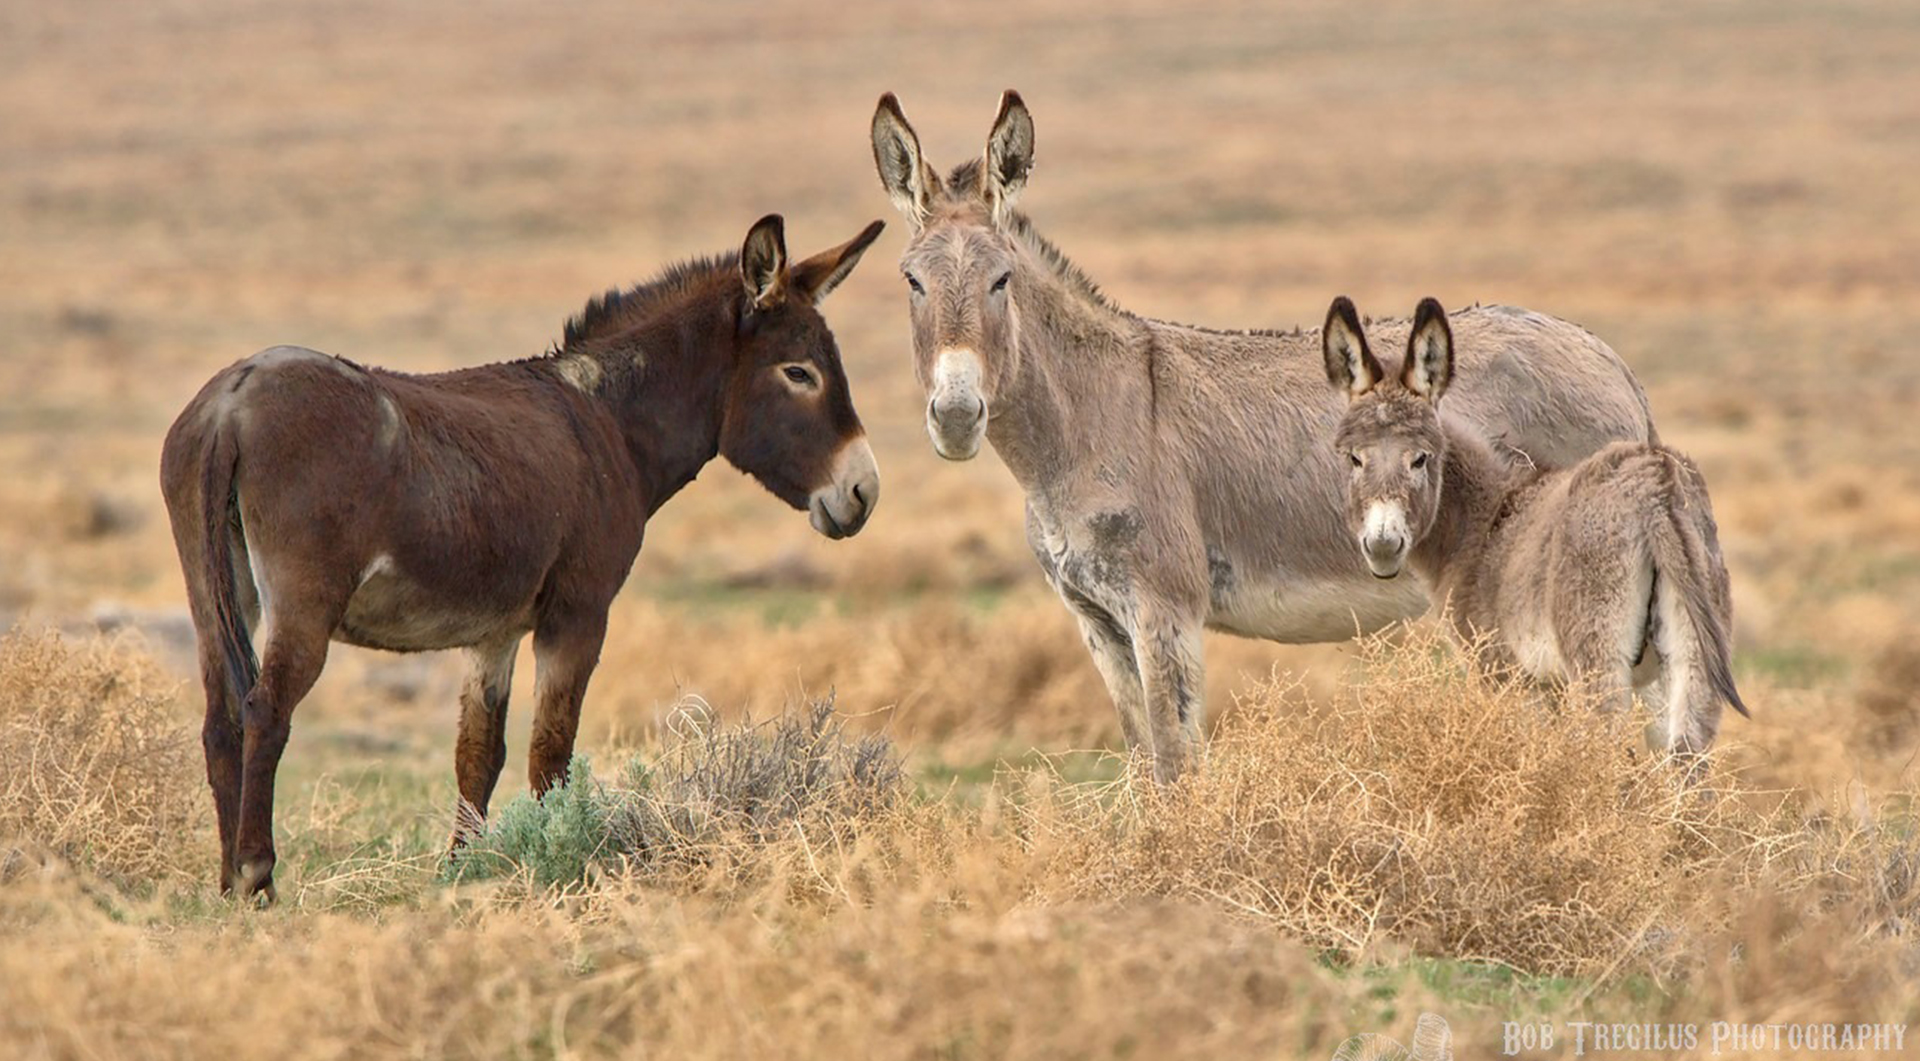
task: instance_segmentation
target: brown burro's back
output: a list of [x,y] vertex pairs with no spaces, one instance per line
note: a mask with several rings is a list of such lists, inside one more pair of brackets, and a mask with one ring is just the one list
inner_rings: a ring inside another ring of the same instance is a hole
[[1731,595],[1704,480],[1695,464],[1679,452],[1658,444],[1615,442],[1570,468],[1545,473],[1514,467],[1469,427],[1440,417],[1439,403],[1453,375],[1453,343],[1446,313],[1433,298],[1420,303],[1399,374],[1390,376],[1371,352],[1354,305],[1342,296],[1330,308],[1323,339],[1328,379],[1350,397],[1335,443],[1348,460],[1347,519],[1369,568],[1377,578],[1392,579],[1409,563],[1448,609],[1457,634],[1485,640],[1490,659],[1538,679],[1580,687],[1611,707],[1629,707],[1636,687],[1654,704],[1665,747],[1696,771],[1716,735],[1723,703],[1747,714],[1733,681],[1730,663]]

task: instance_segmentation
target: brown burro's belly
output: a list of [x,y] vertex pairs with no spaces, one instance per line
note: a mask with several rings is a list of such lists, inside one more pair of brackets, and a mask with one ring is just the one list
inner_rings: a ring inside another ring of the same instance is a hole
[[438,592],[431,584],[410,577],[389,556],[379,556],[368,566],[332,638],[351,645],[401,652],[429,651],[464,647],[523,635],[532,628],[534,591],[529,589],[520,600],[517,593],[477,603],[469,596]]

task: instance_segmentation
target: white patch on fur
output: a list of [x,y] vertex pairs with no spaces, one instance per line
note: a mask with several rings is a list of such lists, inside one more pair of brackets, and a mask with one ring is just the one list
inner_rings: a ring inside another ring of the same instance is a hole
[[375,557],[362,572],[358,581],[358,586],[363,586],[371,579],[378,575],[397,572],[397,567],[392,557],[388,554],[383,553]]
[[1558,638],[1544,618],[1536,616],[1530,621],[1517,622],[1509,629],[1500,631],[1501,638],[1510,649],[1519,668],[1530,677],[1543,681],[1566,680],[1569,672]]
[[380,417],[379,442],[384,449],[391,449],[398,440],[401,428],[401,416],[397,407],[389,396],[383,393],[377,396],[376,403]]
[[601,383],[603,376],[602,369],[597,361],[589,357],[576,355],[561,357],[555,363],[555,368],[563,381],[583,393],[593,393]]
[[1295,644],[1336,642],[1379,629],[1391,623],[1420,615],[1428,605],[1427,593],[1417,579],[1374,580],[1304,581],[1297,575],[1286,574],[1279,577],[1233,586],[1209,617],[1207,626],[1245,636]]
[[1381,500],[1369,503],[1365,524],[1361,534],[1362,542],[1379,538],[1396,538],[1404,543],[1409,541],[1407,516],[1404,506],[1398,502]]
[[270,642],[273,613],[273,596],[265,577],[265,570],[252,537],[243,528],[242,539],[247,552],[249,574],[253,582],[255,595],[259,605],[260,619],[253,634],[256,656],[263,655],[266,647]]
[[937,400],[943,392],[954,390],[972,394],[977,397],[984,374],[983,362],[977,352],[969,348],[946,348],[937,353],[933,373],[933,395]]
[[1665,703],[1656,706],[1661,712],[1660,731],[1669,749],[1699,730],[1695,719],[1708,710],[1713,693],[1706,679],[1702,647],[1678,591],[1670,578],[1658,578],[1655,600],[1657,639],[1651,650],[1657,650],[1662,661],[1661,674]]
[[[985,399],[981,389],[984,378],[984,365],[979,354],[970,348],[947,348],[938,352],[933,369],[930,391],[928,430],[937,452],[948,459],[963,460],[976,456],[986,429]],[[950,431],[945,424],[948,416],[979,418],[963,431]]]

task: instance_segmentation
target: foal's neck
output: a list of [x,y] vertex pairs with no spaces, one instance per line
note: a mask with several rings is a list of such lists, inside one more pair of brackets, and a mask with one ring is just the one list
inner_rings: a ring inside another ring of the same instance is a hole
[[1446,419],[1441,420],[1447,448],[1442,462],[1440,495],[1435,523],[1409,556],[1414,567],[1435,589],[1448,585],[1448,580],[1470,579],[1483,558],[1484,549],[1512,491],[1518,487],[1520,478],[1479,434],[1470,428]]

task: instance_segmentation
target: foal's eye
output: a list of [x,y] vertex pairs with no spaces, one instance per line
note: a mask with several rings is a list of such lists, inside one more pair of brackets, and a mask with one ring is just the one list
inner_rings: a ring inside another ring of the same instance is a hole
[[916,294],[924,294],[924,288],[917,278],[910,274],[906,274],[905,278],[911,291]]
[[1011,272],[1010,271],[1000,275],[992,284],[990,288],[990,293],[999,293],[1006,289],[1011,279]]
[[1420,452],[1414,457],[1411,463],[1411,467],[1416,470],[1425,468],[1428,462],[1429,454],[1424,452]]
[[797,384],[810,384],[814,378],[808,370],[798,365],[786,365],[784,369],[784,375],[790,381]]
[[1348,455],[1352,467],[1359,468],[1363,466],[1363,461],[1359,454],[1354,452],[1349,452]]

